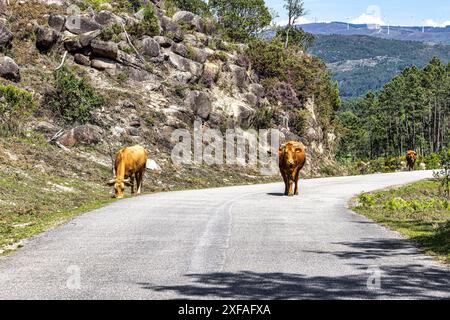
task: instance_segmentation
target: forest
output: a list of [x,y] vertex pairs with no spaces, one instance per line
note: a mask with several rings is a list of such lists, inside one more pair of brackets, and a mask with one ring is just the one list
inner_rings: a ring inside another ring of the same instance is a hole
[[435,57],[422,69],[415,66],[406,68],[402,73],[396,76],[380,90],[376,92],[369,91],[366,95],[360,98],[344,101],[337,116],[341,133],[341,139],[337,154],[338,159],[354,160],[361,159],[374,159],[378,157],[396,157],[403,156],[408,149],[414,149],[421,155],[438,154],[444,152],[450,148],[450,64],[445,64],[439,58]]

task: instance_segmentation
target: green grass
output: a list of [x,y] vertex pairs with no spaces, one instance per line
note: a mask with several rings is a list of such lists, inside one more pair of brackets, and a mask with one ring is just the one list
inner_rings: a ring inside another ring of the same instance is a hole
[[358,203],[353,208],[353,210],[379,223],[399,232],[403,235],[412,240],[421,249],[425,252],[450,265],[450,200],[445,198],[439,190],[439,182],[435,180],[425,180],[405,186],[394,188],[382,191],[361,194],[358,198]]

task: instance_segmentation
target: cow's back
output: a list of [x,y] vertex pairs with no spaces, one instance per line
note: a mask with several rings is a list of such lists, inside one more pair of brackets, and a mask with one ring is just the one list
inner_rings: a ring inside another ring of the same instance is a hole
[[147,159],[148,157],[148,153],[146,149],[139,145],[136,145],[131,147],[127,147],[120,150],[116,158],[116,168],[121,165],[124,166],[126,173],[134,173],[140,170],[146,166]]

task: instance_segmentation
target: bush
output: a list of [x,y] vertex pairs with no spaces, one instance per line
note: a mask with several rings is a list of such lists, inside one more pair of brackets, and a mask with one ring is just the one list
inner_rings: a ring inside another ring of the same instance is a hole
[[121,41],[120,34],[122,31],[122,26],[116,23],[112,25],[104,28],[103,28],[100,35],[101,40],[106,41],[112,41],[116,42],[116,43]]
[[439,154],[435,153],[432,153],[426,156],[421,159],[418,159],[417,163],[424,162],[426,165],[427,169],[436,169],[440,168],[441,164],[441,159]]
[[271,24],[272,18],[269,10],[265,4],[264,0],[210,0],[209,4],[211,11],[218,20],[218,24],[225,36],[230,39],[240,42],[245,42],[252,38],[260,31]]
[[257,109],[254,120],[254,126],[258,129],[266,129],[270,128],[272,124],[273,114],[274,114],[272,109],[268,107],[265,107]]
[[135,38],[140,38],[145,35],[151,36],[155,36],[160,34],[160,29],[159,20],[155,12],[154,6],[150,3],[144,7],[143,18],[142,20],[127,27],[127,31]]
[[165,3],[166,8],[173,8],[175,7],[183,11],[188,11],[202,16],[209,15],[210,13],[208,5],[204,1],[200,0],[166,0]]
[[275,39],[271,41],[266,41],[261,39],[257,39],[250,42],[247,51],[246,49],[246,54],[252,64],[253,69],[260,75],[267,78],[272,77],[279,77],[283,72],[283,61],[286,60],[286,52],[283,47],[283,44],[279,40]]
[[375,205],[376,203],[374,198],[373,195],[365,193],[364,193],[360,195],[359,195],[358,199],[362,206],[365,207],[369,208]]
[[22,90],[12,85],[7,85],[5,86],[0,84],[0,134],[4,136],[19,133],[22,124],[28,116],[30,116],[35,107],[32,94],[24,90]]
[[104,98],[100,95],[96,93],[93,87],[89,85],[85,79],[80,79],[71,71],[68,68],[64,67],[55,72],[55,90],[47,95],[47,100],[51,108],[55,111],[66,121],[70,123],[77,122],[83,123],[87,122],[90,118],[92,110],[99,108],[104,105]]

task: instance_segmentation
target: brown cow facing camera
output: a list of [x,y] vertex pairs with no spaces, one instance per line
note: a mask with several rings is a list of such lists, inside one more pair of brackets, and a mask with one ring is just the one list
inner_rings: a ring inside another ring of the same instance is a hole
[[[279,168],[285,184],[285,190],[284,194],[289,196],[298,195],[298,188],[299,172],[303,167],[306,161],[306,156],[305,149],[304,145],[300,142],[294,141],[289,141],[280,146],[279,151]],[[295,190],[293,190],[293,185],[295,182]]]
[[408,166],[408,169],[409,171],[414,170],[414,166],[417,159],[417,153],[415,151],[411,150],[410,149],[407,153],[406,158]]
[[[114,186],[115,193],[115,197],[119,199],[124,197],[124,193],[125,185],[131,186],[131,193],[134,194],[136,189],[138,196],[141,192],[148,156],[148,151],[141,146],[137,145],[136,146],[128,147],[121,149],[116,156],[114,165],[115,179],[109,181],[108,186]],[[137,182],[135,187],[134,180]]]

